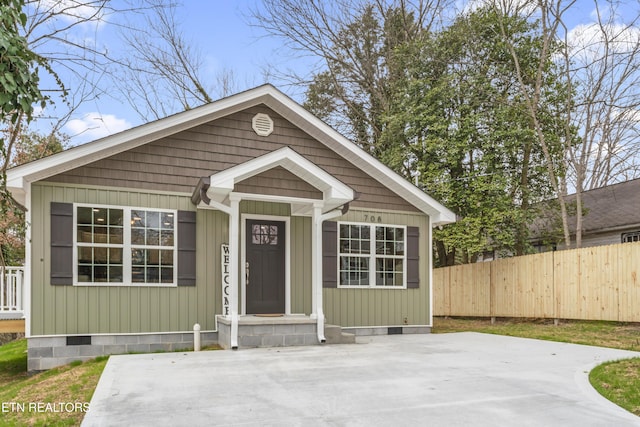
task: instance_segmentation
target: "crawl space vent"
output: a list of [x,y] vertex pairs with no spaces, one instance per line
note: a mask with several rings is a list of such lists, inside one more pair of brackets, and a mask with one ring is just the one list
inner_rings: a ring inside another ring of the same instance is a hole
[[274,128],[274,124],[272,119],[266,114],[262,113],[258,113],[253,117],[252,122],[252,127],[256,134],[260,136],[269,136],[273,132]]

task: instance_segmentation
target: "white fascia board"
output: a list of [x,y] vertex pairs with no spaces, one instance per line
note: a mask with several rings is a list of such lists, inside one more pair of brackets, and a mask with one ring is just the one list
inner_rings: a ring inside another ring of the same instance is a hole
[[198,108],[180,113],[109,136],[64,151],[8,170],[7,175],[8,181],[18,182],[22,179],[22,188],[24,183],[41,180],[131,149],[218,118],[266,102],[265,96],[276,90],[273,86],[265,85],[222,99]]
[[27,205],[26,204],[26,200],[27,188],[29,186],[24,184],[24,180],[20,177],[21,178],[15,178],[7,182],[7,188],[15,200],[23,206]]
[[284,147],[210,176],[210,186],[206,193],[212,200],[221,200],[233,190],[235,184],[251,177],[278,166],[281,166],[301,179],[323,192],[325,201],[334,204],[338,203],[342,204],[352,201],[356,195],[352,189],[289,147]]
[[[7,178],[13,193],[18,195],[18,188],[26,191],[25,187],[28,183],[47,178],[136,147],[255,105],[265,104],[294,124],[326,144],[331,140],[338,145],[328,147],[376,179],[422,211],[430,215],[436,225],[455,221],[455,214],[340,134],[273,86],[267,84],[214,102],[210,104],[184,112],[70,149],[60,153],[7,170]],[[315,186],[325,183],[333,191],[345,185],[305,159],[305,165],[320,169],[323,173],[312,171],[310,176],[301,172],[304,167],[298,167],[298,176]],[[350,189],[341,193],[349,193]]]
[[[339,147],[328,147],[333,150],[380,182],[388,188],[431,217],[434,225],[456,222],[456,215],[443,205],[396,173],[385,165],[306,110],[281,92],[275,91],[272,96],[277,100],[279,105],[268,104],[272,109],[324,143],[327,138],[338,143]],[[310,132],[309,125],[317,132]],[[384,178],[379,180],[380,174]]]
[[333,187],[331,187],[328,192],[325,196],[328,199],[340,200],[351,201],[353,200],[352,192],[350,189],[348,193],[344,191],[339,188]]
[[213,187],[209,187],[206,193],[208,198],[213,201],[220,203],[224,203],[225,200],[227,200],[229,194],[233,191],[233,187],[229,188],[226,184],[221,186]]

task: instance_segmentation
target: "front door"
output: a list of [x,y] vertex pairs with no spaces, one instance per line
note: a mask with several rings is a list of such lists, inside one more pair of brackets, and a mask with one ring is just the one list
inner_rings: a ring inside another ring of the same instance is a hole
[[285,222],[255,219],[246,219],[246,271],[246,314],[281,314],[285,312]]

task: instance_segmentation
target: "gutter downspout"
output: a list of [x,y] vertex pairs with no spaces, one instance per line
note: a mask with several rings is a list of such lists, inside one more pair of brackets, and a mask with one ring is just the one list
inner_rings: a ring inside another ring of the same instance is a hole
[[324,214],[321,213],[322,203],[314,203],[312,219],[314,229],[312,233],[312,285],[313,289],[312,296],[312,318],[316,317],[317,323],[317,335],[319,343],[324,343],[326,340],[324,334],[324,326],[325,318],[323,310],[322,263],[322,226],[324,221],[345,215],[349,208],[349,204],[345,204],[341,210],[336,210],[330,211]]

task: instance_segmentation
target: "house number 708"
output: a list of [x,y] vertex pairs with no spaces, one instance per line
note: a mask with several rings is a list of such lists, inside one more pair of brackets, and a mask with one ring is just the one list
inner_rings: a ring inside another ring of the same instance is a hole
[[364,218],[365,222],[378,223],[382,223],[382,218],[380,215],[376,216],[375,214],[364,214]]

